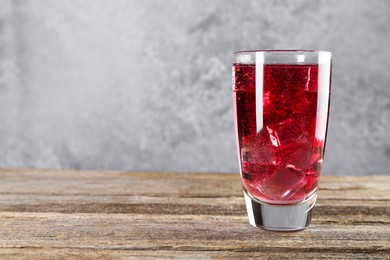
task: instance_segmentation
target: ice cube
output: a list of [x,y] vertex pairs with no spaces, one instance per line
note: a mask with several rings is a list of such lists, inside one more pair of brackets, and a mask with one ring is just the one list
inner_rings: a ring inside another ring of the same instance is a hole
[[[246,185],[247,183],[246,188],[250,191],[252,195],[259,195],[263,194],[260,192],[259,194],[260,189],[266,180],[272,176],[274,174],[276,167],[275,165],[265,165],[253,163],[248,163],[242,168],[243,172],[242,176],[247,178]],[[248,170],[252,171],[250,173],[246,172],[243,171],[248,169]]]
[[260,174],[265,175],[263,174],[269,175],[270,171],[270,167],[275,167],[274,165],[270,164],[269,165],[260,163],[242,162],[242,171],[249,175],[258,174]]
[[288,168],[300,171],[308,171],[312,165],[322,157],[321,152],[317,147],[312,148],[310,142],[301,139],[295,143],[291,143],[282,147],[278,148],[277,159],[278,160],[283,163],[284,166]]
[[309,193],[315,190],[318,186],[318,180],[320,176],[322,165],[323,159],[320,157],[318,160],[313,163],[312,164],[309,170],[307,171],[306,176],[307,184],[305,188],[307,193]]
[[274,165],[267,165],[259,163],[249,163],[246,162],[242,163],[242,175],[247,179],[252,181],[252,186],[254,187],[258,186],[266,179],[273,174],[274,171],[276,166]]
[[276,166],[274,165],[266,165],[254,163],[242,163],[242,169],[241,167],[242,172],[241,177],[242,175],[242,182],[246,190],[253,196],[261,200],[264,198],[264,195],[261,193],[260,188],[267,179],[272,176],[275,170]]
[[266,124],[279,122],[284,120],[288,118],[291,110],[289,95],[282,90],[277,84],[274,88],[265,89],[263,95],[263,103],[264,123]]
[[275,171],[273,175],[262,182],[261,186],[259,187],[259,191],[267,196],[276,203],[281,202],[281,203],[286,202],[293,202],[302,201],[305,197],[304,188],[306,184],[306,180],[302,172],[287,168],[282,167],[278,167]]
[[282,122],[277,124],[269,125],[266,128],[269,134],[270,139],[272,143],[275,147],[280,147],[286,145],[298,143],[310,143],[310,138],[303,132],[299,123],[292,119],[287,119]]
[[302,145],[300,146],[299,146],[294,149],[290,149],[287,151],[282,152],[283,156],[283,161],[286,167],[292,169],[301,171],[302,170],[308,170],[311,164],[313,155],[311,150],[309,146]]
[[305,113],[310,107],[310,103],[309,101],[304,94],[301,94],[299,93],[295,95],[295,99],[292,108],[292,113],[295,114]]
[[321,166],[323,161],[322,155],[320,150],[313,148],[312,150],[313,152],[311,156],[311,162],[310,160],[311,165],[313,165],[317,163],[319,163]]
[[315,177],[319,177],[319,176],[321,172],[323,160],[320,156],[320,158],[312,163],[308,172],[306,173],[309,175]]
[[263,129],[256,135],[245,136],[242,140],[241,147],[241,158],[242,162],[248,162],[266,164],[275,164],[275,149],[272,145],[271,141],[266,130]]
[[271,164],[276,164],[274,153],[274,152],[265,146],[263,147],[258,147],[260,148],[252,147],[243,147],[241,150],[241,162],[244,163],[254,163],[266,165]]

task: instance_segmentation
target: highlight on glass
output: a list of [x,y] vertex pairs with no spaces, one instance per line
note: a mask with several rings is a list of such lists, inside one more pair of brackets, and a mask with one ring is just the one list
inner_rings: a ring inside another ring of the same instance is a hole
[[318,184],[323,163],[328,121],[331,84],[331,53],[324,51],[300,50],[272,50],[268,51],[243,51],[234,53],[233,72],[233,90],[235,126],[239,163],[244,195],[250,225],[267,229],[283,231],[301,230],[309,225],[313,208],[317,197]]

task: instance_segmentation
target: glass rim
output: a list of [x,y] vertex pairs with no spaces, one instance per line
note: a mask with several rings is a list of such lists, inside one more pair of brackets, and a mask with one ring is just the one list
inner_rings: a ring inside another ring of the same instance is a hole
[[290,54],[299,53],[318,54],[325,53],[329,55],[329,54],[333,54],[329,51],[318,50],[306,49],[262,49],[264,50],[258,49],[260,50],[245,50],[237,51],[233,52],[233,55],[247,54],[256,53],[266,53],[281,54],[285,54],[292,53]]
[[257,65],[264,64],[295,64],[299,65],[318,64],[331,64],[332,53],[328,51],[308,50],[250,50],[234,52],[232,56],[235,64],[253,64]]

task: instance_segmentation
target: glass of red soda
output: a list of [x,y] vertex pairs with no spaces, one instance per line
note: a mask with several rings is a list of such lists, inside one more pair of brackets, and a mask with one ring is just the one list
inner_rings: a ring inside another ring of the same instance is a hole
[[239,162],[245,200],[249,221],[251,225],[271,230],[286,231],[301,230],[308,226],[311,219],[312,210],[316,201],[318,184],[323,162],[326,139],[331,85],[331,53],[324,51],[302,50],[269,50],[265,51],[242,51],[234,53],[233,76],[233,92],[235,125]]

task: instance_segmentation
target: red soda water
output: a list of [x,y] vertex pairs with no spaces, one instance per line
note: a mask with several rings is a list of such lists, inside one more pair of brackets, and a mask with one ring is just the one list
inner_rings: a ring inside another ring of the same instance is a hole
[[[244,188],[249,194],[258,200],[272,204],[293,204],[303,201],[314,192],[317,188],[323,160],[323,155],[326,136],[326,127],[328,118],[329,90],[324,95],[319,88],[319,70],[322,68],[318,65],[277,64],[263,65],[262,72],[262,87],[256,90],[256,68],[254,64],[233,64],[233,80],[235,117],[238,151],[242,181]],[[257,120],[262,119],[261,125]],[[262,98],[261,102],[255,99]]]

